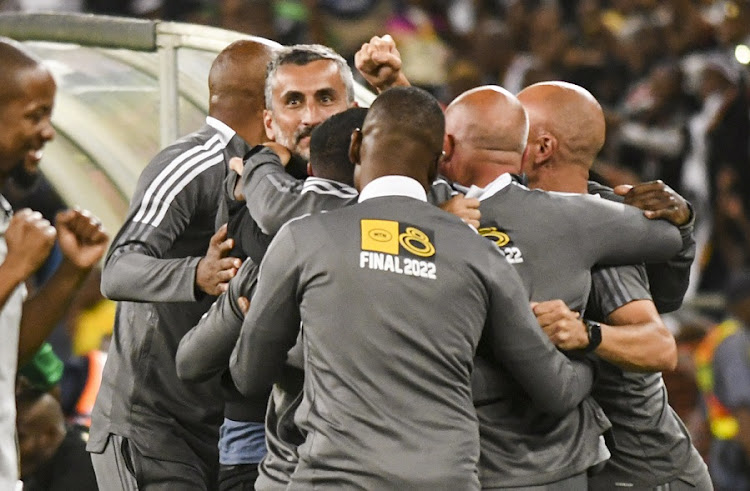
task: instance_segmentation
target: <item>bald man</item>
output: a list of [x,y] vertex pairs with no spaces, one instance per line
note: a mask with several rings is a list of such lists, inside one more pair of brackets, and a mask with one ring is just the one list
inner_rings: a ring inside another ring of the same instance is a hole
[[[14,490],[18,484],[18,462],[15,438],[15,383],[17,367],[30,359],[61,319],[78,288],[106,250],[108,237],[95,217],[82,210],[68,210],[57,214],[54,227],[37,212],[25,208],[14,214],[8,202],[0,194],[0,326],[3,341],[0,345],[0,489]],[[0,72],[0,189],[9,177],[23,175],[16,183],[32,183],[28,177],[37,173],[45,144],[56,135],[51,121],[56,85],[51,73],[43,63],[17,42],[0,37],[0,58],[2,65]],[[51,278],[28,299],[25,283],[46,260],[57,237],[64,259]]]
[[[456,98],[446,109],[446,157],[442,166],[443,173],[461,185],[470,186],[466,195],[479,197],[481,215],[479,232],[497,244],[520,274],[532,303],[560,299],[574,310],[583,311],[588,297],[591,267],[600,262],[616,263],[636,259],[665,260],[678,251],[680,240],[676,228],[666,223],[646,220],[638,210],[591,197],[562,195],[532,191],[518,184],[511,175],[520,173],[529,127],[525,110],[514,96],[501,87],[487,86],[470,90]],[[481,444],[480,477],[484,488],[571,490],[586,489],[586,470],[603,462],[608,455],[600,436],[610,426],[601,409],[591,398],[587,398],[571,412],[563,415],[549,415],[530,405],[523,391],[503,383],[498,368],[501,361],[483,355],[477,360],[474,394],[480,425]],[[653,254],[663,247],[652,242],[662,241],[667,250]]]
[[[289,222],[279,231],[262,262],[258,287],[229,367],[240,391],[248,395],[263,391],[278,377],[303,322],[305,393],[296,419],[308,438],[299,448],[299,463],[287,489],[479,489],[476,465],[479,452],[475,414],[472,406],[470,385],[472,358],[486,324],[486,348],[504,359],[509,377],[528,389],[532,399],[552,411],[564,411],[587,391],[588,367],[572,363],[553,349],[531,316],[519,278],[493,245],[483,241],[461,220],[427,203],[426,192],[437,171],[443,137],[443,114],[434,98],[416,88],[392,88],[377,97],[361,130],[354,133],[350,154],[355,166],[355,184],[360,191],[358,204]],[[451,298],[450,302],[435,303],[435,298]]]
[[216,489],[218,456],[217,440],[224,407],[218,376],[201,383],[183,383],[175,373],[175,353],[182,335],[195,325],[240,266],[240,259],[227,257],[233,241],[226,238],[226,226],[214,234],[217,211],[230,158],[241,155],[262,140],[265,67],[273,51],[269,46],[253,41],[237,41],[218,54],[209,72],[209,114],[204,127],[162,150],[146,167],[140,177],[125,222],[108,253],[102,275],[102,292],[109,298],[119,301],[112,343],[92,419],[89,447],[101,489]]
[[[602,407],[612,423],[611,457],[603,471],[589,478],[589,489],[608,490],[622,487],[639,490],[684,489],[712,489],[706,466],[691,443],[687,430],[667,402],[667,394],[659,371],[674,368],[676,361],[676,343],[658,315],[657,306],[663,311],[678,307],[687,286],[687,277],[694,254],[691,213],[685,201],[660,182],[619,189],[626,202],[642,207],[649,218],[664,217],[679,226],[683,242],[682,250],[671,262],[646,269],[637,265],[594,270],[593,287],[585,321],[560,302],[545,302],[534,307],[540,323],[553,341],[563,349],[585,348],[591,341],[592,326],[599,344],[593,351],[601,361],[601,372],[592,394]],[[534,84],[517,95],[529,115],[530,129],[524,168],[532,187],[574,193],[594,192],[612,198],[612,191],[588,180],[589,170],[604,141],[605,125],[601,107],[589,92],[576,85],[560,82]]]

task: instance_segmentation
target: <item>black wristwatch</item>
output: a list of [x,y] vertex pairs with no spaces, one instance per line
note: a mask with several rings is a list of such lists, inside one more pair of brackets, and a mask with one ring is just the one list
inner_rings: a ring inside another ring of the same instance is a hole
[[599,323],[585,319],[583,321],[586,328],[587,333],[589,342],[588,346],[583,350],[588,353],[593,351],[600,345],[602,340],[601,327]]

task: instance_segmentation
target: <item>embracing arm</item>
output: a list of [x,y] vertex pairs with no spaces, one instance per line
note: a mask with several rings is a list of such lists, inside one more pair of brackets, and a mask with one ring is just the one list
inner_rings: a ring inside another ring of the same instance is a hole
[[510,372],[541,410],[550,414],[563,414],[575,407],[589,394],[593,381],[593,373],[590,366],[583,362],[572,361],[559,352],[539,328],[528,303],[528,296],[517,273],[503,258],[501,263],[493,264],[491,272],[491,294],[487,333],[495,358]]
[[241,304],[251,297],[251,292],[257,280],[258,266],[251,261],[245,261],[234,278],[229,283],[229,290],[221,294],[210,308],[201,318],[197,325],[187,332],[180,341],[176,354],[175,360],[178,377],[184,381],[199,382],[205,380],[225,370],[228,366],[230,356],[239,336],[246,308]]
[[294,346],[300,327],[300,313],[297,301],[297,291],[299,280],[298,253],[294,243],[292,234],[288,226],[282,228],[272,242],[261,266],[257,289],[248,313],[243,322],[238,341],[231,355],[229,366],[232,377],[239,392],[248,397],[266,394],[280,373],[285,363],[289,349]]
[[[208,241],[208,231],[198,232],[206,235],[205,253],[191,245],[194,255],[185,253],[180,257],[170,257],[174,244],[181,238],[193,219],[203,209],[207,214],[218,206],[218,196],[210,188],[216,184],[211,173],[216,167],[225,165],[223,153],[214,152],[203,171],[193,175],[178,165],[180,157],[166,158],[161,153],[141,174],[128,217],[115,238],[106,259],[102,274],[102,293],[112,300],[155,302],[173,302],[194,301],[204,292],[215,296],[226,290],[226,283],[236,273],[240,260],[227,257],[232,244],[226,237],[226,227]],[[166,151],[177,153],[182,147]]]
[[243,174],[241,182],[242,193],[251,216],[265,234],[273,236],[289,220],[311,213],[338,208],[356,200],[357,196],[355,191],[342,185],[331,183],[319,186],[315,186],[293,177],[286,172],[282,164],[282,160],[276,152],[285,150],[277,144],[268,144],[270,146],[256,146],[244,163]]

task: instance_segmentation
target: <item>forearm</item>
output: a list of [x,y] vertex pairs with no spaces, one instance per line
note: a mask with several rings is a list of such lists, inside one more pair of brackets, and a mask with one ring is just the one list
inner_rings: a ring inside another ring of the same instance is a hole
[[139,252],[129,252],[111,256],[106,263],[102,273],[101,289],[104,296],[113,300],[122,301],[167,302],[187,302],[196,300],[196,270],[201,257],[190,257],[174,259],[158,259]]
[[77,268],[65,259],[56,272],[38,291],[33,297],[24,303],[21,323],[18,354],[19,358],[18,366],[22,365],[31,358],[63,317],[78,289],[85,279],[90,270]]
[[20,271],[11,264],[6,261],[0,264],[0,310],[2,309],[15,290],[25,279]]
[[230,356],[239,336],[244,318],[244,314],[238,304],[238,297],[250,298],[257,279],[258,267],[251,261],[247,261],[239,270],[237,276],[230,281],[229,290],[218,297],[207,313],[200,320],[180,341],[175,360],[178,377],[186,381],[201,382],[223,371],[228,367]]
[[673,337],[661,322],[646,322],[635,324],[613,325],[602,324],[602,342],[594,352],[603,359],[618,366],[624,370],[649,372],[670,371],[675,369],[677,361],[677,353],[676,344]]
[[264,234],[274,236],[282,226],[290,220],[308,214],[341,207],[345,203],[356,199],[356,193],[337,190],[322,191],[314,189],[314,186],[305,187],[305,182],[294,178],[285,171],[278,157],[272,150],[265,148],[251,156],[246,162],[242,182],[243,193],[246,198],[246,206],[252,218]]
[[235,313],[229,304],[233,301],[228,298],[226,294],[222,294],[198,323],[180,341],[175,359],[177,374],[180,379],[190,382],[201,382],[221,372],[228,367],[230,357],[239,335],[243,318]]
[[680,307],[689,285],[691,268],[696,252],[696,246],[694,235],[694,218],[690,223],[679,228],[682,240],[682,247],[677,255],[665,262],[646,265],[651,294],[658,311],[662,313],[672,312]]
[[290,219],[308,213],[301,202],[301,182],[287,174],[278,157],[271,149],[264,148],[257,151],[246,160],[241,182],[242,190],[246,200],[246,206],[252,218],[258,225],[264,233],[272,236],[276,234],[283,224]]

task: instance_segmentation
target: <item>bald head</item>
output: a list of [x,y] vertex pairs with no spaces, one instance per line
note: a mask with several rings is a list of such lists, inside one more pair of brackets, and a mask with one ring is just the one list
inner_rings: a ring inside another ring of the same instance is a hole
[[479,87],[466,91],[455,99],[448,107],[445,112],[446,124],[446,133],[454,135],[462,141],[475,147],[513,152],[521,154],[525,148],[528,131],[528,120],[522,105],[513,95],[502,87],[492,85]]
[[603,146],[605,138],[605,122],[602,108],[592,94],[582,87],[564,82],[542,82],[530,86],[520,92],[517,97],[527,111],[530,125],[529,143],[531,144],[544,135],[549,135],[555,138],[557,145],[556,151],[550,158],[561,162],[582,165],[588,170],[593,163],[594,159]]
[[209,114],[222,121],[233,129],[250,144],[257,144],[264,140],[265,131],[262,124],[262,112],[265,107],[264,94],[266,67],[273,54],[273,48],[260,42],[251,40],[240,40],[231,44],[218,54],[211,67],[208,78],[209,92]]
[[352,161],[359,164],[355,170],[355,183],[361,188],[373,179],[386,175],[401,175],[411,177],[428,187],[437,173],[437,163],[441,155],[445,124],[443,113],[437,100],[428,93],[415,87],[396,87],[386,91],[377,97],[368,111],[360,133],[356,133],[353,139],[350,155]]
[[507,172],[519,173],[528,133],[528,119],[522,105],[511,93],[499,86],[488,85],[469,90],[457,97],[448,107],[445,112],[447,141],[446,146],[447,157],[440,169],[442,173],[454,181],[467,186],[474,185],[483,187],[500,175]]

